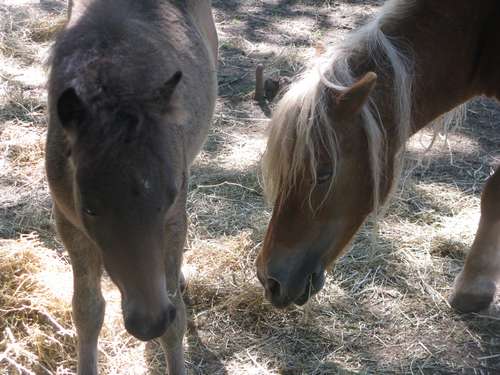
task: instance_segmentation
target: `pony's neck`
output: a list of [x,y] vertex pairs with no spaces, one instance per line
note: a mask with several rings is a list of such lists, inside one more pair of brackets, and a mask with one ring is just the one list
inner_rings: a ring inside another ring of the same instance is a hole
[[396,79],[393,71],[383,62],[374,60],[377,52],[369,48],[357,50],[351,57],[354,75],[360,77],[370,70],[374,70],[380,78],[371,98],[377,107],[386,137],[386,147],[380,151],[384,154],[385,166],[381,166],[380,185],[380,199],[384,201],[394,185],[394,179],[399,173],[400,162],[399,153],[409,137],[436,119],[474,96],[482,94],[500,97],[500,54],[494,50],[499,43],[500,35],[496,22],[500,17],[500,7],[495,0],[486,0],[479,2],[467,0],[392,0],[387,4],[378,24],[382,32],[392,41],[401,46],[403,54],[406,47],[409,51],[409,57],[413,63],[413,86],[411,92],[411,116],[408,121],[399,121],[403,117],[397,112],[395,86]]
[[[414,82],[412,96],[412,126],[409,135],[415,133],[440,116],[478,94],[499,95],[495,88],[500,88],[500,73],[495,73],[497,85],[492,84],[494,76],[485,74],[485,70],[491,66],[493,48],[489,46],[484,38],[488,36],[487,28],[495,27],[489,24],[496,22],[500,9],[494,0],[475,2],[468,0],[416,0],[402,16],[392,17],[382,24],[381,29],[386,35],[407,45],[411,51],[414,64]],[[384,98],[386,92],[393,92],[386,87],[382,87],[375,93],[383,102],[389,98]],[[387,125],[387,131],[389,138],[398,125],[390,121],[384,121]],[[381,113],[382,118],[390,119],[394,115],[390,113]],[[379,109],[383,112],[392,105],[380,105]],[[499,33],[490,33],[492,38]],[[498,45],[498,41],[493,41],[494,45]],[[498,53],[496,59],[498,65],[499,57]]]

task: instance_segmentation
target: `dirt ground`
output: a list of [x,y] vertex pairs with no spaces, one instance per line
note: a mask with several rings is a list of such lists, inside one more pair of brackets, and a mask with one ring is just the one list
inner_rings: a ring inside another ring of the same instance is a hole
[[[445,301],[475,234],[479,216],[480,192],[485,180],[500,162],[500,106],[491,100],[476,99],[468,105],[466,123],[445,138],[439,137],[436,145],[425,153],[432,134],[429,130],[411,140],[401,187],[380,227],[375,245],[370,241],[371,223],[360,231],[351,251],[330,271],[325,289],[306,306],[277,310],[264,300],[253,265],[270,216],[258,179],[259,159],[265,144],[265,129],[273,105],[257,105],[252,99],[255,65],[264,63],[267,75],[292,76],[302,69],[318,41],[334,42],[362,23],[380,7],[381,0],[259,0],[213,0],[213,5],[220,39],[219,96],[213,126],[204,149],[193,167],[188,206],[190,224],[184,271],[189,280],[186,296],[190,324],[185,343],[187,366],[191,374],[500,374],[500,302],[480,314],[457,315]],[[43,163],[46,114],[45,71],[43,65],[55,33],[64,20],[65,4],[60,1],[3,0],[0,4],[0,374],[75,374],[75,334],[70,319],[71,271],[62,247],[55,234]],[[118,292],[106,278],[103,284],[108,308],[99,346],[101,374],[161,374],[164,368],[161,351],[155,343],[143,344],[124,332]]]

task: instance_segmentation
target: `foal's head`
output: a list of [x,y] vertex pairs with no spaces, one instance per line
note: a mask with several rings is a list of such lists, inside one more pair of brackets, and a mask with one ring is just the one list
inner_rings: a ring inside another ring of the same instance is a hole
[[186,181],[182,139],[179,135],[172,101],[176,88],[182,76],[181,72],[177,72],[154,92],[146,93],[141,97],[115,93],[113,87],[103,87],[96,98],[85,98],[72,87],[66,89],[58,98],[57,107],[58,116],[67,139],[68,156],[73,167],[73,196],[78,217],[89,239],[95,243],[101,254],[104,266],[121,293],[123,314],[127,330],[139,339],[148,340],[163,334],[167,326],[175,317],[176,311],[167,294],[166,273],[178,272],[177,256],[164,251],[169,240],[166,230],[168,224],[175,216],[184,214],[183,206],[179,209],[176,203]]
[[264,186],[269,199],[275,205],[262,250],[257,257],[257,274],[265,289],[267,298],[278,308],[294,303],[302,305],[323,286],[325,269],[339,256],[372,209],[374,195],[370,149],[366,128],[366,107],[377,78],[374,73],[369,73],[352,85],[341,90],[329,86],[314,73],[312,78],[308,77],[296,83],[280,102],[272,118],[267,148],[262,162],[263,166]]

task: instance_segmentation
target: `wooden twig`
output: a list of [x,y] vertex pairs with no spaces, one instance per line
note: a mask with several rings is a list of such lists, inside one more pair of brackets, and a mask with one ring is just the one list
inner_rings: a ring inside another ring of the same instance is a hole
[[254,99],[259,102],[264,100],[264,67],[262,64],[258,64],[256,68],[256,85]]
[[68,16],[68,21],[71,17],[73,6],[73,0],[68,0],[68,8],[67,12]]

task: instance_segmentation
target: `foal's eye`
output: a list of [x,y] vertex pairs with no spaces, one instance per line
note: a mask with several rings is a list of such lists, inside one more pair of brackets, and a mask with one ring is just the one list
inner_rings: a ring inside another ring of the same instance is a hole
[[322,184],[330,180],[333,174],[333,172],[331,168],[322,168],[317,171],[316,178],[317,184]]
[[138,116],[132,113],[124,111],[119,111],[116,115],[116,120],[123,126],[132,127],[136,125],[139,121],[139,120]]
[[96,211],[93,210],[89,208],[83,208],[83,212],[88,216],[97,216]]

